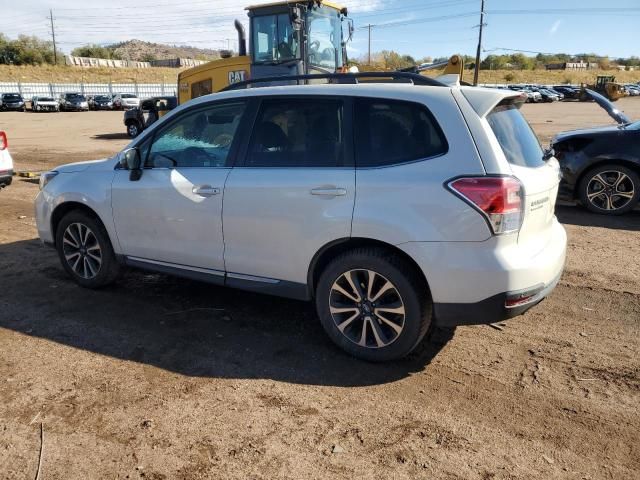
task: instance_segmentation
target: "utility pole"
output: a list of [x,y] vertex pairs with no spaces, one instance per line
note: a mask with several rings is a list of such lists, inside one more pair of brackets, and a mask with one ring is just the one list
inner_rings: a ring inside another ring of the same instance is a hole
[[474,80],[473,84],[477,86],[478,82],[478,78],[480,65],[481,47],[482,41],[482,35],[484,23],[484,9],[485,1],[481,0],[480,24],[479,27],[479,35],[476,56],[474,74]]
[[370,67],[371,63],[371,29],[372,25],[370,24],[368,24],[368,64]]
[[51,31],[53,42],[54,63],[54,65],[57,65],[57,56],[56,43],[55,36],[54,19],[52,11],[52,9],[50,9],[50,18],[49,16],[51,23]]

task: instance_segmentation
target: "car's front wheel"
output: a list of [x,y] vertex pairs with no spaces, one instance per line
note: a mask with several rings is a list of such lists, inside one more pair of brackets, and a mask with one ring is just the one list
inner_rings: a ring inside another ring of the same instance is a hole
[[63,268],[81,286],[89,288],[99,288],[114,282],[119,272],[119,266],[106,230],[100,221],[82,211],[72,211],[63,217],[56,230],[56,246]]
[[410,264],[396,254],[379,248],[360,248],[341,254],[328,264],[319,279],[316,290],[316,308],[323,327],[331,339],[341,348],[353,356],[370,361],[388,361],[403,357],[412,352],[424,337],[431,322],[432,307],[426,283]]
[[579,185],[579,197],[582,204],[592,212],[610,215],[617,215],[625,213],[633,209],[640,199],[640,177],[636,172],[624,166],[617,164],[608,164],[597,167],[586,174],[582,179]]
[[139,125],[135,122],[130,122],[127,126],[127,133],[129,137],[134,138],[138,136],[141,130]]

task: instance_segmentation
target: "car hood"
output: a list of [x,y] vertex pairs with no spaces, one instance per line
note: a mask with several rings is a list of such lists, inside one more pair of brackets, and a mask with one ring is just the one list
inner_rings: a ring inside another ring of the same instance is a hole
[[614,106],[612,102],[602,95],[590,89],[586,89],[586,91],[591,98],[608,113],[610,117],[614,119],[618,124],[622,125],[627,124],[632,122],[623,112],[619,110]]
[[601,126],[589,128],[579,129],[562,132],[558,134],[552,139],[551,143],[552,145],[559,142],[563,141],[571,137],[578,136],[585,136],[583,135],[591,136],[595,134],[603,134],[616,132],[621,130],[620,126],[612,125],[607,125],[605,126]]
[[48,101],[45,101],[39,100],[35,102],[40,105],[57,105],[57,102],[52,100]]
[[65,164],[52,169],[61,173],[72,173],[84,171],[90,168],[99,168],[105,165],[110,162],[111,158],[106,158],[97,160],[87,161]]

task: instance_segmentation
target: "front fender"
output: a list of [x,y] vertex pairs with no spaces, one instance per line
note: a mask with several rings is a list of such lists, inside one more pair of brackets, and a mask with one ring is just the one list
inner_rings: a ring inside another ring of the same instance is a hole
[[80,204],[94,212],[102,222],[106,229],[116,253],[121,252],[113,220],[111,201],[111,184],[115,175],[115,171],[90,171],[67,173],[61,173],[46,186],[38,195],[35,202],[36,212],[36,221],[40,238],[45,242],[53,243],[55,236],[52,223],[56,210],[72,203]]

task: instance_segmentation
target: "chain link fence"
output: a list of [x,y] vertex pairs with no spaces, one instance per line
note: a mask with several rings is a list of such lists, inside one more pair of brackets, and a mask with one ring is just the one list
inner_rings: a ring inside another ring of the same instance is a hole
[[149,84],[127,83],[110,83],[106,84],[88,83],[34,83],[12,82],[0,82],[0,93],[20,93],[26,100],[30,100],[34,96],[46,96],[57,97],[61,94],[67,92],[76,92],[85,95],[113,95],[121,93],[127,93],[134,94],[140,98],[149,98],[154,96],[177,95],[177,84]]

